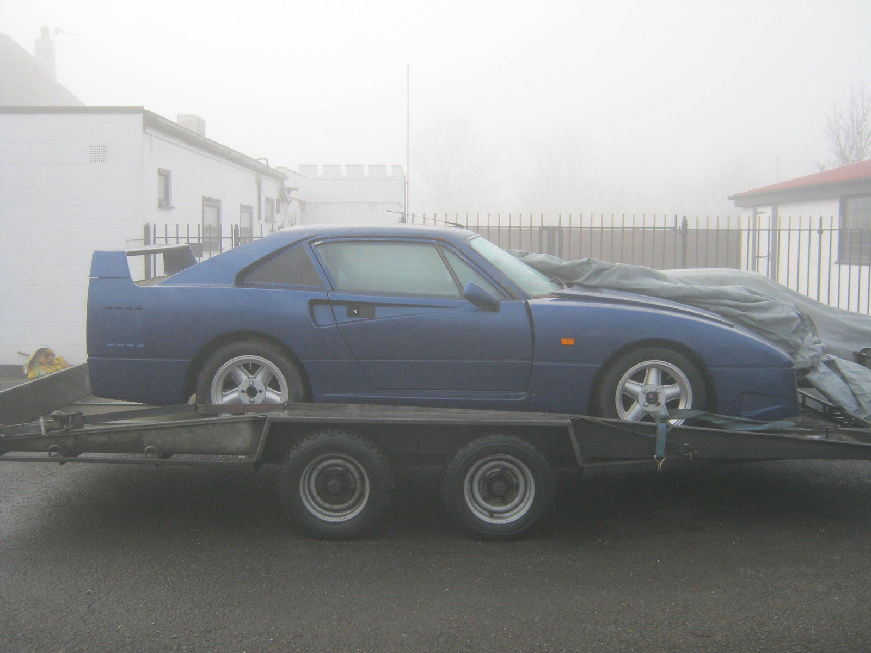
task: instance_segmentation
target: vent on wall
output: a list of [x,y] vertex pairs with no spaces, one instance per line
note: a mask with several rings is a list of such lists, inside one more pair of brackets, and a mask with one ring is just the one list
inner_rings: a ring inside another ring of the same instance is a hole
[[91,163],[104,163],[108,162],[108,150],[107,145],[90,145],[89,150],[89,159]]

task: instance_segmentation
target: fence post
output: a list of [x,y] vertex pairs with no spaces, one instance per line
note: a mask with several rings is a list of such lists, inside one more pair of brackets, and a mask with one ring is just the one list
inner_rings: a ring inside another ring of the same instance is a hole
[[[144,225],[143,238],[143,245],[147,246],[152,244],[152,230],[150,222]],[[143,256],[145,269],[144,272],[145,279],[150,279],[152,276],[151,256]]]
[[780,226],[779,209],[775,204],[771,209],[770,227],[769,236],[769,276],[773,281],[778,282],[780,277]]
[[688,221],[685,215],[682,217],[679,236],[681,244],[680,267],[682,268],[686,268],[688,263]]

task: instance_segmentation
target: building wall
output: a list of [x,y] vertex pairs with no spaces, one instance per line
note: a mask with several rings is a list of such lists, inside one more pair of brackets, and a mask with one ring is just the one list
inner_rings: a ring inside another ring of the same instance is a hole
[[778,206],[778,215],[782,218],[826,217],[825,218],[833,217],[837,218],[839,214],[839,198],[829,198],[831,199],[801,202],[785,203]]
[[[258,174],[253,170],[200,149],[155,129],[147,129],[144,138],[144,176],[141,201],[144,208],[145,222],[170,225],[190,225],[194,230],[202,223],[202,197],[208,197],[221,201],[221,222],[225,233],[232,225],[240,225],[240,207],[244,205],[252,207],[255,232],[262,225],[267,232],[265,201],[269,197],[280,206],[282,180]],[[172,200],[170,209],[158,206],[158,169],[171,170]],[[276,216],[276,224],[283,220],[283,207]],[[263,202],[258,205],[258,178]],[[141,237],[141,228],[136,237]]]
[[22,364],[26,358],[18,353],[30,354],[41,346],[49,346],[74,364],[85,359],[84,333],[87,284],[91,253],[94,249],[118,247],[143,219],[140,189],[142,174],[142,116],[136,113],[97,114],[21,113],[0,113],[0,312],[0,364]]
[[401,166],[373,165],[304,165],[299,167],[299,175],[293,179],[293,183],[298,185],[298,193],[303,202],[299,222],[303,224],[352,224],[363,225],[396,223],[400,221],[404,205],[405,179]]
[[[774,206],[766,205],[756,207],[757,216],[767,219],[772,215],[772,209],[776,209],[776,215],[782,219],[816,218],[821,217],[827,218],[832,217],[838,218],[839,212],[839,198],[829,198],[809,201],[781,203]],[[752,217],[754,213],[754,207],[739,208],[739,215],[743,217]]]
[[[88,278],[91,254],[95,249],[124,249],[142,244],[144,223],[191,225],[195,233],[202,220],[202,197],[221,200],[224,233],[239,222],[241,204],[251,205],[257,230],[258,178],[264,198],[280,199],[282,181],[241,165],[236,157],[225,158],[144,124],[142,110],[121,110],[0,112],[0,298],[0,365],[21,363],[39,347],[48,346],[72,364],[86,361],[85,328]],[[172,170],[172,208],[158,208],[158,168]]]
[[839,228],[840,198],[834,197],[809,201],[783,202],[774,206],[765,205],[754,208],[741,208],[741,215],[747,217],[750,229],[743,238],[742,246],[755,266],[751,269],[823,303],[844,309],[866,313],[870,312],[871,276],[866,265],[856,265],[845,262],[840,254]]

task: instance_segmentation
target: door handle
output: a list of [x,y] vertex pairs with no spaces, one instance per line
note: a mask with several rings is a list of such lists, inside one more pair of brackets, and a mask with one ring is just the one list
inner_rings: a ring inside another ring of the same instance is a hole
[[375,314],[375,306],[364,304],[347,304],[346,316],[350,318],[358,318],[362,319],[369,318],[374,318]]

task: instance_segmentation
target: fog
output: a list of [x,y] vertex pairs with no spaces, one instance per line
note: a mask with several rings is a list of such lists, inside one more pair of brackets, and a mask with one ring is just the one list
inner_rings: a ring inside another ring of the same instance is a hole
[[[410,134],[412,211],[440,210],[717,215],[735,214],[727,195],[812,172],[830,159],[824,121],[836,101],[845,101],[851,84],[871,83],[871,3],[866,0],[682,2],[543,0],[536,2],[453,0],[439,2],[320,0],[288,2],[154,1],[147,3],[46,0],[24,3],[2,0],[2,30],[30,52],[42,24],[58,30],[56,44],[58,79],[87,105],[139,105],[169,118],[192,112],[206,119],[207,136],[254,157],[268,157],[270,164],[292,167],[306,163],[388,163],[406,166],[406,136]],[[448,167],[452,182],[434,183],[435,171]]]

